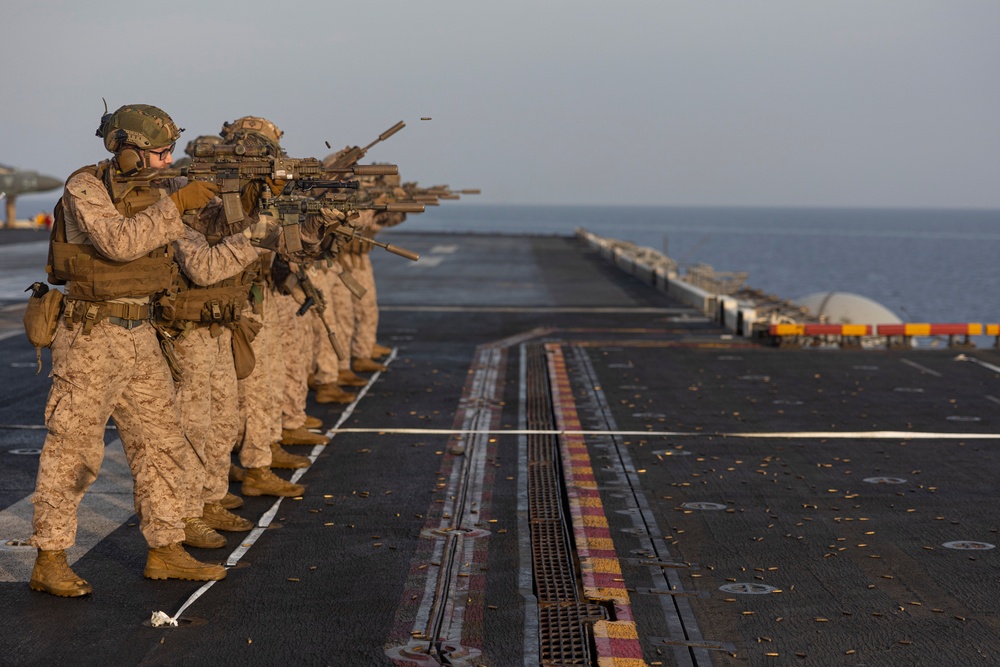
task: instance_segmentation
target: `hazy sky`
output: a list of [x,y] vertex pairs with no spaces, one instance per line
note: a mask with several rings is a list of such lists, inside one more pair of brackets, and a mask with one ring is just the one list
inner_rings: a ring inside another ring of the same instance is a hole
[[127,103],[157,104],[187,130],[180,141],[218,132],[223,121],[246,115],[265,115],[285,131],[284,146],[293,156],[324,156],[326,145],[366,144],[400,119],[408,127],[369,153],[368,160],[397,162],[405,180],[483,188],[477,202],[752,206],[1000,207],[1000,3],[995,0],[713,0],[474,2],[470,0],[353,2],[274,0],[137,2],[31,0],[3,5],[4,102],[0,117],[0,162],[60,176],[107,156],[95,133],[106,97],[110,110]]

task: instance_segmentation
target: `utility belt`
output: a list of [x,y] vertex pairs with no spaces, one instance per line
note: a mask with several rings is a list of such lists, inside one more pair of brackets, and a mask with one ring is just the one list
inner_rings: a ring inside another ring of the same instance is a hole
[[151,311],[149,304],[73,300],[67,298],[63,315],[67,328],[76,323],[84,322],[83,333],[88,336],[96,323],[106,319],[111,323],[127,329],[132,329],[150,321]]

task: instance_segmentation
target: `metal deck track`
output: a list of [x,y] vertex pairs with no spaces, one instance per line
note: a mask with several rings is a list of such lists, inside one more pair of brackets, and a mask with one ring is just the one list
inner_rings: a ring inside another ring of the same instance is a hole
[[557,436],[545,433],[555,427],[545,352],[541,344],[528,345],[526,411],[528,430],[535,432],[528,436],[529,498],[529,515],[535,588],[539,606],[541,664],[547,667],[593,664],[592,622],[608,618],[604,607],[581,599],[577,564],[573,555],[575,553],[564,507],[564,496]]

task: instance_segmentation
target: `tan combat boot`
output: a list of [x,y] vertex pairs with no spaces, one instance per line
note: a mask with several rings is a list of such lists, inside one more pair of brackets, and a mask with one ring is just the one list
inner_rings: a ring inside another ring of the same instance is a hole
[[92,594],[92,588],[89,583],[75,574],[68,564],[64,550],[43,550],[39,549],[29,583],[30,589],[45,592],[62,597],[77,597]]
[[149,549],[146,565],[144,571],[144,577],[152,579],[178,579],[200,581],[211,581],[225,579],[227,570],[221,565],[205,563],[198,561],[188,554],[179,543],[174,543],[167,546]]
[[242,485],[242,496],[260,496],[264,495],[284,497],[300,496],[305,492],[305,486],[289,482],[277,476],[267,467],[248,468],[246,478]]
[[308,429],[318,429],[323,427],[323,422],[319,419],[310,415],[306,415],[304,426]]
[[229,482],[242,482],[244,478],[246,471],[245,469],[231,463],[229,471]]
[[344,369],[339,371],[337,384],[342,386],[357,387],[362,387],[368,384],[367,380],[357,375],[350,369]]
[[227,543],[225,538],[210,527],[199,517],[189,517],[183,519],[184,525],[185,538],[183,544],[191,547],[212,549],[225,547]]
[[356,358],[352,363],[351,369],[356,372],[368,372],[385,371],[387,370],[387,366],[378,363],[369,358]]
[[356,398],[356,394],[344,390],[336,384],[326,384],[319,387],[316,392],[315,398],[316,402],[321,404],[334,403],[341,403],[345,404],[353,402]]
[[282,429],[282,434],[281,445],[324,445],[329,442],[329,438],[319,434],[313,433],[304,426],[293,429]]
[[390,354],[393,349],[375,343],[372,350],[371,357],[373,359],[380,359]]
[[275,442],[270,445],[272,458],[270,468],[287,469],[307,468],[311,463],[310,459],[306,457],[292,454],[282,448],[280,443]]
[[227,492],[226,495],[218,502],[222,507],[228,510],[237,509],[243,506],[244,502],[242,498],[234,494]]
[[202,519],[206,525],[213,529],[218,531],[239,532],[243,532],[251,530],[255,524],[247,519],[234,514],[223,507],[220,503],[205,503]]

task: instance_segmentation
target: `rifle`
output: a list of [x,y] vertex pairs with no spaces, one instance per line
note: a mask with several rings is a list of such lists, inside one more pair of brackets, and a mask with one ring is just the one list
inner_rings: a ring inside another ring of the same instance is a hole
[[[409,199],[415,202],[427,205],[435,206],[439,205],[439,200],[458,200],[462,194],[481,194],[480,189],[469,189],[451,190],[448,185],[437,185],[427,188],[418,187],[416,182],[404,182],[399,187],[409,195]],[[393,188],[383,186],[364,188],[365,192],[370,193],[373,197],[382,194],[393,196],[395,193]]]
[[398,173],[398,166],[389,164],[344,166],[325,166],[317,158],[291,158],[284,155],[273,155],[271,149],[237,143],[230,145],[219,144],[195,146],[190,166],[178,169],[143,169],[134,175],[126,176],[116,175],[111,177],[111,193],[114,200],[118,201],[140,182],[184,176],[191,180],[215,182],[219,186],[227,223],[238,223],[245,218],[240,199],[241,189],[251,181],[285,181],[283,194],[289,194],[296,188],[356,188],[357,184],[351,181],[331,180],[332,175],[341,178],[370,175],[392,175]]
[[[288,232],[293,236],[297,235],[300,224],[310,215],[321,215],[323,209],[334,209],[348,215],[356,211],[365,210],[401,212],[423,212],[423,206],[410,203],[400,203],[378,204],[357,201],[342,195],[328,195],[323,198],[315,199],[284,195],[263,199],[269,209],[280,222],[284,233]],[[345,222],[331,229],[336,233],[349,239],[359,238],[364,241],[383,248],[390,252],[414,261],[420,259],[418,254],[401,247],[379,242],[361,235],[362,230],[350,223]],[[289,245],[289,235],[285,239],[286,248],[291,252],[298,252]],[[297,247],[301,251],[301,241]]]
[[[363,148],[357,146],[349,147],[345,147],[343,150],[324,159],[324,164],[333,169],[342,168],[349,168],[355,165],[362,159],[369,149],[378,143],[385,140],[405,127],[404,120],[399,122],[378,136],[379,137]],[[332,148],[329,142],[325,142],[328,149]]]
[[342,359],[346,358],[347,352],[340,343],[335,333],[323,316],[326,308],[326,300],[321,290],[317,288],[311,280],[303,267],[300,264],[294,272],[290,271],[282,282],[284,289],[295,298],[301,293],[303,300],[295,315],[302,317],[309,309],[314,307],[328,334],[328,338],[338,358]]

